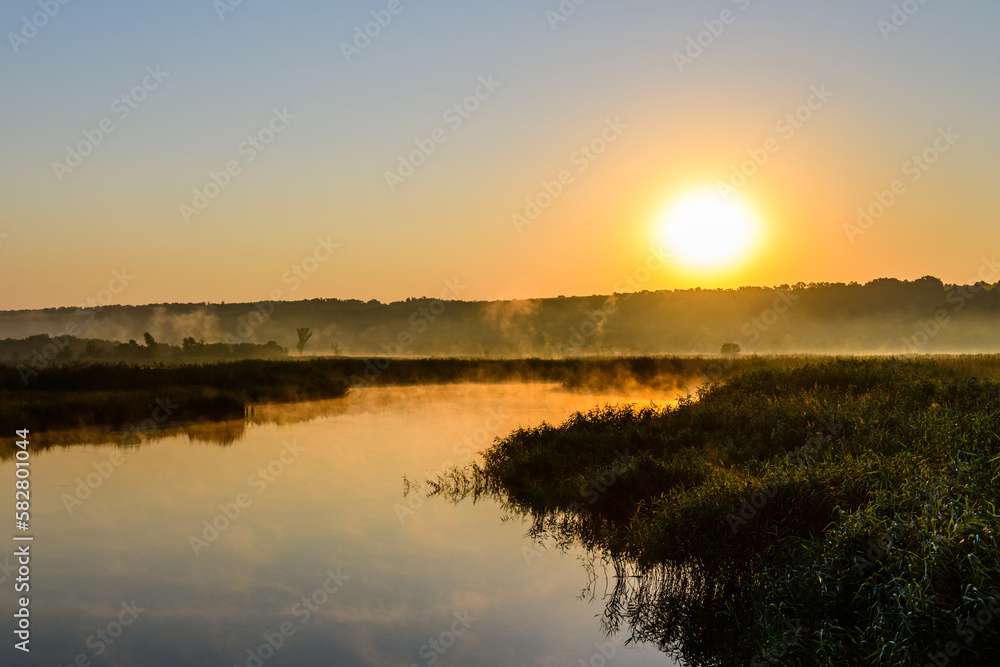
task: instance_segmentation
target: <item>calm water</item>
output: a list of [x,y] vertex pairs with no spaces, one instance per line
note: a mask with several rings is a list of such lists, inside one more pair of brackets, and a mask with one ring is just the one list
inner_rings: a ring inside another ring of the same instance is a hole
[[[416,480],[451,463],[467,462],[498,435],[543,421],[560,422],[572,413],[623,397],[567,393],[548,386],[458,386],[356,390],[345,400],[273,409],[266,416],[279,422],[203,434],[234,443],[222,445],[175,434],[129,448],[84,445],[35,452],[32,464],[32,651],[29,657],[12,648],[13,576],[0,569],[0,601],[6,617],[2,665],[239,665],[672,665],[652,645],[622,646],[624,637],[606,637],[601,631],[603,580],[594,587],[596,599],[581,595],[589,586],[579,551],[542,550],[524,536],[527,527],[518,520],[502,522],[502,511],[492,502],[450,504],[440,499],[403,498],[403,475]],[[71,495],[96,468],[111,474],[81,503]],[[13,465],[0,463],[0,488],[13,490]]]

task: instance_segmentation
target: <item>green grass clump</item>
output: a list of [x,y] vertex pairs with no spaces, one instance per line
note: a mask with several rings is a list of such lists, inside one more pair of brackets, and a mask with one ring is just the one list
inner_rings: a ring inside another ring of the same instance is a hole
[[[993,619],[991,609],[1000,609],[1000,518],[996,507],[1000,489],[1000,384],[925,360],[835,359],[794,368],[761,368],[709,387],[669,408],[608,407],[577,415],[558,428],[550,425],[516,431],[484,453],[483,463],[468,470],[463,485],[439,484],[439,493],[495,494],[512,511],[532,517],[534,534],[555,534],[563,544],[571,537],[636,570],[611,598],[605,620],[611,629],[627,621],[638,637],[655,641],[694,664],[925,665],[935,653],[958,650],[951,664],[994,665],[1000,645],[1000,615]],[[662,587],[654,594],[633,582],[652,581]],[[710,651],[712,641],[727,648]]]

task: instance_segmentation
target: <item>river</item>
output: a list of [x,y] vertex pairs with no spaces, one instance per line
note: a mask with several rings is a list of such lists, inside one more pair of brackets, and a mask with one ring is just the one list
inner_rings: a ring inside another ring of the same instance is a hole
[[[451,503],[413,491],[405,498],[403,477],[418,481],[453,464],[469,463],[497,437],[523,426],[560,422],[573,413],[627,397],[567,392],[550,385],[455,385],[358,389],[338,401],[266,408],[251,425],[208,427],[159,435],[137,446],[77,445],[36,451],[32,458],[31,654],[27,663],[6,632],[3,664],[180,666],[441,665],[672,665],[653,645],[624,645],[625,635],[607,637],[601,630],[605,584],[589,576],[579,548],[565,552],[533,543],[522,520],[508,519],[493,501]],[[3,609],[15,609],[11,548],[1,565]],[[13,489],[13,462],[0,463],[3,488]]]

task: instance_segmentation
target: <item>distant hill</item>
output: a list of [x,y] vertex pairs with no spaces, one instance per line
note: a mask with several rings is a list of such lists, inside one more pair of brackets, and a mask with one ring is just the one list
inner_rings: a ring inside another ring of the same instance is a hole
[[[392,356],[555,357],[584,355],[689,354],[718,353],[724,343],[737,343],[744,352],[817,353],[1000,352],[1000,291],[993,284],[945,285],[933,276],[912,281],[883,278],[864,284],[804,284],[719,290],[680,290],[584,297],[565,297],[512,301],[470,302],[418,298],[389,304],[335,299],[247,304],[161,304],[142,306],[109,306],[94,310],[65,308],[24,311],[0,311],[0,339],[23,339],[39,334],[116,341],[142,340],[147,332],[159,343],[173,346],[224,343],[229,354],[240,344],[265,345],[273,340],[268,355],[284,347],[296,356],[297,329],[308,328],[313,334],[305,346],[306,355]],[[0,341],[0,360],[9,360],[16,349],[21,357],[30,350],[12,340]]]

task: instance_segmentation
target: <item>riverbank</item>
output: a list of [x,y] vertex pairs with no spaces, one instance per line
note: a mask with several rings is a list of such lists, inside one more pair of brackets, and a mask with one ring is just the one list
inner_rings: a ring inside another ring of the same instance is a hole
[[[65,430],[98,426],[124,432],[138,424],[191,423],[242,419],[253,406],[341,398],[353,387],[402,386],[461,383],[558,383],[570,391],[656,391],[672,394],[696,391],[699,387],[756,371],[799,368],[830,357],[741,355],[728,357],[675,356],[663,357],[584,357],[564,359],[361,358],[329,357],[288,360],[251,360],[197,364],[69,362],[33,369],[26,378],[23,367],[0,363],[0,429]],[[932,356],[933,363],[970,376],[1000,378],[1000,355]]]
[[[532,521],[534,535],[581,542],[632,574],[616,588],[605,620],[629,623],[636,635],[653,640],[695,664],[762,664],[776,645],[784,664],[925,664],[928,655],[957,649],[966,665],[992,664],[1000,646],[1000,622],[969,624],[1000,605],[1000,513],[1000,383],[973,377],[973,367],[950,360],[834,359],[792,368],[758,369],[704,389],[673,407],[659,409],[613,406],[578,415],[560,426],[545,425],[516,431],[484,452],[482,464],[450,472],[431,486],[451,498],[488,495]],[[655,581],[658,589],[634,591],[635,580]]]
[[344,397],[350,385],[342,375],[311,364],[287,361],[241,361],[200,365],[158,365],[81,363],[53,366],[40,370],[25,383],[14,366],[0,366],[0,424],[5,429],[28,428],[34,431],[49,431],[101,426],[122,430],[160,428],[167,424],[240,419],[257,403],[283,403]]

